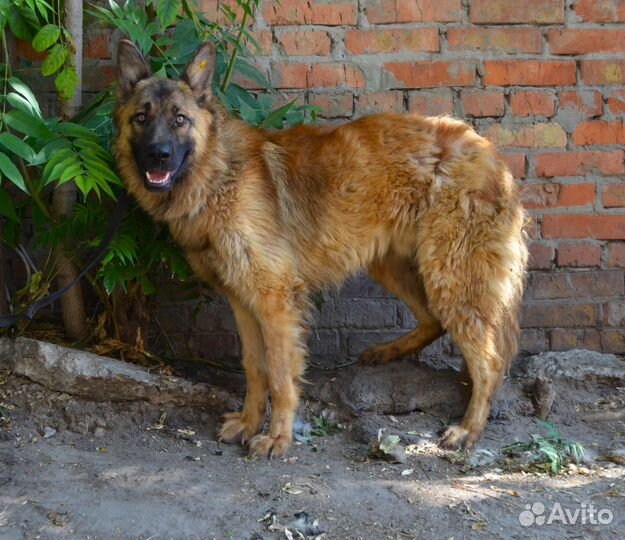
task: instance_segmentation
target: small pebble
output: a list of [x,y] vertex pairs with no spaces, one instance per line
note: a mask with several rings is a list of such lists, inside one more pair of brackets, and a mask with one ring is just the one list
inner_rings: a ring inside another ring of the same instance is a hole
[[94,431],[94,437],[97,438],[102,438],[105,436],[106,432],[104,428],[102,427],[97,427]]
[[56,436],[57,430],[49,426],[44,427],[43,438],[46,439]]

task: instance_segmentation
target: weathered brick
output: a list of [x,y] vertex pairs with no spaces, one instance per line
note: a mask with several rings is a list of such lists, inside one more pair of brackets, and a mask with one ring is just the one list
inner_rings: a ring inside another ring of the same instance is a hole
[[565,28],[563,29],[555,29],[547,31],[547,38],[550,48],[551,54],[580,55],[594,53],[612,53],[625,52],[625,30],[611,29],[604,28],[596,29]]
[[472,0],[470,7],[470,21],[477,24],[492,23],[534,23],[539,24],[560,23],[564,22],[564,0],[526,0],[522,2],[515,0]]
[[554,114],[555,102],[555,95],[552,93],[524,91],[517,91],[511,95],[510,104],[512,113],[517,116],[544,116],[549,117]]
[[286,55],[299,55],[303,56],[314,55],[325,56],[330,53],[331,44],[331,40],[327,32],[319,31],[290,31],[280,33],[277,37],[278,41]]
[[604,185],[602,193],[602,204],[604,208],[617,208],[625,207],[625,183],[621,182],[617,183]]
[[41,61],[46,58],[48,52],[39,52],[35,51],[32,47],[31,42],[19,39],[15,39],[14,42],[15,49],[14,52],[16,56],[32,61]]
[[600,92],[592,90],[563,90],[558,93],[559,101],[559,110],[572,111],[582,116],[592,117],[601,115],[603,107],[603,99]]
[[613,59],[615,60],[582,60],[580,63],[581,80],[586,84],[593,85],[617,85],[625,83],[625,60]]
[[405,330],[399,331],[387,330],[385,331],[352,331],[346,332],[347,352],[349,356],[356,356],[372,345],[391,341],[405,335]]
[[625,268],[625,242],[613,242],[608,244],[607,249],[607,260],[609,268]]
[[568,350],[576,348],[580,348],[601,351],[601,345],[599,333],[596,329],[590,329],[553,329],[550,333],[550,349],[555,351]]
[[364,94],[360,95],[356,106],[356,110],[359,115],[369,114],[381,112],[394,112],[399,113],[404,111],[404,100],[402,91],[388,91],[386,92],[381,92]]
[[347,93],[335,94],[311,94],[309,98],[309,104],[320,107],[319,117],[324,118],[351,117],[353,113],[353,102],[354,98],[352,92],[345,92]]
[[[265,30],[249,30],[248,32],[255,42],[255,44],[250,39],[244,38],[245,43],[253,53],[263,56],[267,56],[271,54],[273,46],[273,36],[271,31]],[[259,49],[255,49],[257,45]]]
[[621,115],[625,114],[625,90],[615,90],[610,93],[607,102],[607,104],[610,112],[615,115]]
[[453,97],[450,89],[444,89],[439,91],[422,91],[410,92],[408,95],[408,111],[427,116],[431,116],[449,114],[453,113]]
[[101,33],[88,35],[84,43],[84,55],[86,58],[97,59],[111,59],[111,34],[107,32],[105,33]]
[[570,60],[484,60],[484,85],[505,86],[513,85],[528,86],[562,86],[576,84],[576,66],[574,61]]
[[573,134],[573,143],[580,146],[587,145],[600,145],[625,144],[625,125],[622,120],[609,121],[601,120],[589,120],[578,124]]
[[625,301],[621,300],[610,300],[604,308],[605,317],[605,321],[608,326],[614,326],[621,327],[625,328]]
[[338,331],[334,329],[325,330],[321,329],[314,329],[308,339],[308,345],[311,356],[316,357],[338,356],[342,353],[339,340]]
[[550,183],[548,184],[530,184],[523,186],[522,193],[522,198],[524,205],[528,208],[538,208],[571,207],[593,205],[595,197],[595,183],[565,184]]
[[453,22],[461,20],[462,9],[461,0],[365,0],[364,5],[365,13],[369,22],[374,24],[420,22]]
[[535,299],[552,299],[585,298],[594,299],[598,297],[609,297],[622,295],[624,291],[623,275],[622,271],[605,271],[565,272],[533,273],[530,278],[528,293]]
[[489,51],[508,53],[541,53],[542,44],[540,30],[536,28],[520,28],[508,27],[506,28],[448,28],[447,33],[447,39],[450,50],[457,50],[464,51],[468,50]]
[[289,25],[308,24],[332,26],[355,25],[357,21],[357,4],[353,2],[326,2],[310,0],[281,0],[281,2],[264,2],[263,15],[266,23],[270,25]]
[[625,353],[625,329],[605,329],[600,331],[601,345],[602,351],[619,354]]
[[275,88],[298,88],[333,87],[363,88],[365,84],[365,80],[363,75],[359,68],[349,65],[337,63],[324,63],[322,64],[313,64],[310,67],[306,64],[274,64],[273,69],[273,82]]
[[476,68],[474,63],[469,61],[418,61],[414,62],[389,62],[384,64],[385,71],[392,75],[390,87],[395,88],[399,87],[412,88],[427,88],[451,86],[471,86],[475,83]]
[[551,152],[538,154],[534,157],[535,161],[535,172],[537,176],[544,176],[548,177],[561,176],[606,175],[617,175],[625,172],[625,153],[621,150],[613,151],[572,151],[556,153]]
[[586,327],[596,325],[597,315],[596,305],[590,303],[572,304],[569,302],[561,302],[551,301],[546,304],[527,304],[523,306],[521,319],[523,327],[530,328],[545,328],[562,327],[566,328],[575,327]]
[[237,329],[236,321],[230,307],[227,303],[218,303],[214,302],[207,305],[205,303],[191,320],[189,327],[201,333],[219,332],[222,331],[235,333]]
[[497,90],[484,90],[473,89],[461,91],[461,101],[464,113],[466,115],[474,117],[494,117],[503,116],[504,112],[504,96],[503,91]]
[[566,147],[566,134],[560,125],[555,123],[539,123],[530,125],[522,124],[506,127],[501,124],[494,124],[487,129],[484,136],[499,147],[527,147],[531,148],[546,147]]
[[352,30],[345,33],[345,46],[349,53],[356,55],[400,52],[404,51],[409,52],[436,52],[440,49],[438,28],[403,28],[398,29]]
[[555,251],[553,247],[538,241],[535,241],[529,244],[529,267],[532,269],[544,269],[542,270],[550,269],[553,263]]
[[397,322],[396,300],[351,299],[338,298],[323,304],[319,318],[318,326],[322,328],[333,328],[344,327],[352,329],[373,329],[394,327]]
[[536,354],[549,350],[546,337],[544,330],[538,329],[522,329],[519,344],[519,349],[521,353]]
[[542,217],[542,232],[544,238],[558,238],[581,239],[590,238],[602,240],[616,240],[625,239],[625,215],[609,214],[600,215],[592,214],[549,214]]
[[526,157],[524,153],[502,153],[500,155],[515,178],[520,179],[526,176],[525,170],[526,162]]
[[558,245],[557,252],[557,265],[561,267],[598,267],[601,263],[601,246],[597,244],[588,242],[562,242]]
[[577,17],[586,22],[625,22],[625,0],[578,0],[574,3],[573,8]]

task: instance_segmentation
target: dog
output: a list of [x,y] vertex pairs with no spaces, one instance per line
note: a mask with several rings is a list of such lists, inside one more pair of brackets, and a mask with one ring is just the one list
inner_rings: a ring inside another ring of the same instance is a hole
[[[445,448],[471,447],[484,429],[495,393],[517,349],[519,331],[518,312],[523,291],[527,254],[524,227],[526,219],[517,184],[491,144],[463,122],[446,117],[426,117],[385,113],[366,117],[337,126],[301,126],[275,131],[260,130],[228,115],[210,90],[215,64],[215,48],[210,42],[199,47],[180,80],[154,78],[140,51],[129,41],[119,42],[115,154],[119,170],[127,189],[154,219],[165,222],[197,275],[228,297],[238,325],[247,386],[243,410],[226,414],[220,432],[221,441],[248,443],[251,456],[283,456],[289,447],[305,364],[307,316],[311,292],[328,285],[338,286],[346,277],[363,269],[409,306],[419,324],[414,330],[394,341],[369,347],[360,357],[365,364],[384,364],[420,350],[447,331],[461,350],[471,383],[471,397],[463,420],[445,430],[440,441]],[[268,431],[261,433],[270,397],[271,415]]]

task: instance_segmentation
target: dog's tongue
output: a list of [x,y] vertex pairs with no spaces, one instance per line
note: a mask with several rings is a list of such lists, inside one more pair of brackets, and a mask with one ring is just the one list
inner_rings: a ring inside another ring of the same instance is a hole
[[154,171],[147,171],[146,176],[148,181],[153,184],[162,184],[166,183],[169,179],[171,173],[168,171],[160,171],[156,170]]

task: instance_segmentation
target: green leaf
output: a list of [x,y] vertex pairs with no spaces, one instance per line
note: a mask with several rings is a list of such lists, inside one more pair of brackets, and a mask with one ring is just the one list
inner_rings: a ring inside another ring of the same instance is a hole
[[0,133],[0,145],[9,151],[17,155],[29,163],[34,159],[35,154],[33,149],[25,142],[11,133],[7,132]]
[[14,92],[10,92],[7,96],[7,101],[13,108],[18,109],[24,112],[29,115],[34,116],[39,116],[37,111],[33,109],[28,101],[22,96]]
[[262,122],[261,127],[266,128],[274,128],[278,129],[282,128],[284,124],[285,116],[294,105],[296,100],[294,100],[276,109],[269,114],[266,119]]
[[29,115],[19,110],[14,110],[4,115],[5,122],[12,128],[19,132],[32,137],[40,139],[49,139],[52,135],[51,131],[47,127],[44,122],[37,118]]
[[47,56],[44,60],[41,67],[41,71],[44,76],[49,76],[57,72],[64,64],[68,54],[67,48],[61,44],[56,44],[49,52]]
[[55,85],[61,97],[66,100],[70,99],[73,96],[78,84],[78,77],[74,67],[70,65],[65,68],[55,79]]
[[61,29],[59,26],[51,24],[47,24],[40,29],[35,36],[32,42],[32,46],[35,51],[41,52],[47,49],[55,43],[57,42],[61,34]]
[[0,215],[19,223],[19,219],[15,211],[12,200],[10,196],[6,190],[0,188]]
[[180,2],[176,0],[159,0],[157,4],[157,14],[162,26],[163,30],[169,27],[175,20],[180,8]]
[[8,22],[12,33],[19,39],[29,41],[33,38],[34,32],[38,25],[38,21],[36,15],[26,6],[15,5],[15,1],[11,3],[13,4],[8,13]]
[[28,189],[27,189],[23,179],[22,175],[15,165],[11,160],[6,154],[0,152],[0,171],[14,184],[24,192],[28,193]]
[[41,110],[39,105],[37,99],[31,89],[23,82],[19,79],[15,77],[10,77],[8,81],[12,88],[26,100],[27,100],[31,107],[33,111],[35,111],[38,117],[42,118]]

